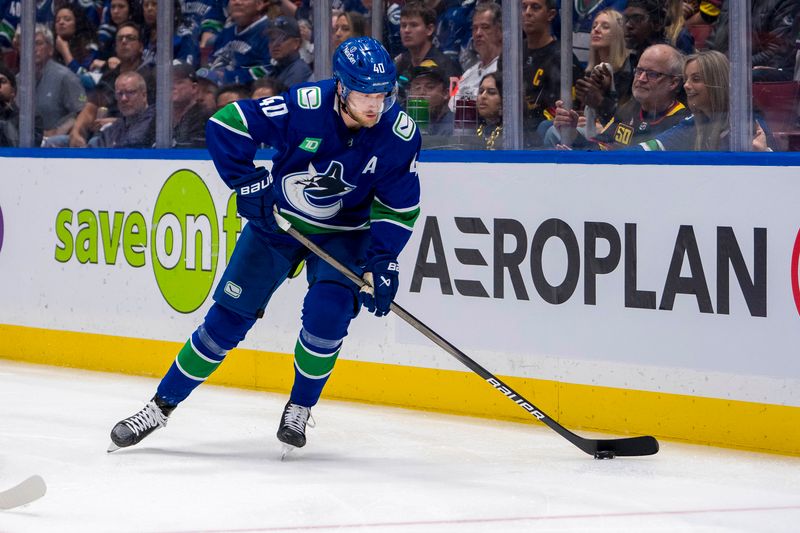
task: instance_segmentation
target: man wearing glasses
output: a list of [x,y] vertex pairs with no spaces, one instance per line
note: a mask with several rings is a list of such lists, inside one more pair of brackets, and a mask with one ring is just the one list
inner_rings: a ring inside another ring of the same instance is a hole
[[118,27],[116,35],[116,56],[120,63],[112,69],[106,70],[95,88],[88,96],[88,101],[78,115],[74,125],[68,136],[50,137],[47,141],[47,147],[86,147],[89,139],[120,116],[115,95],[115,80],[122,74],[128,72],[136,72],[144,78],[147,88],[147,99],[150,104],[155,104],[155,70],[152,64],[144,64],[142,59],[143,49],[140,26],[132,22],[125,22]]
[[89,142],[89,146],[93,147],[116,148],[151,148],[155,141],[155,107],[148,106],[147,95],[147,86],[144,78],[138,72],[126,72],[119,75],[115,82],[115,97],[120,114],[119,118],[110,126],[99,131]]
[[288,87],[298,83],[308,82],[312,75],[312,71],[308,65],[300,56],[299,52],[302,41],[298,22],[292,17],[280,16],[268,22],[266,31],[269,38],[269,50],[274,68],[272,76]]
[[[634,76],[632,84],[632,99],[618,109],[614,117],[608,124],[598,125],[599,134],[593,138],[587,139],[578,131],[578,136],[572,147],[581,148],[617,149],[632,146],[651,138],[677,124],[690,115],[689,111],[680,100],[683,83],[682,77],[684,62],[684,57],[681,52],[667,44],[658,44],[649,47],[642,54],[639,64],[634,70]],[[564,136],[565,129],[576,129],[578,118],[577,112],[558,107],[553,127],[560,132],[562,138],[571,138],[572,135]]]

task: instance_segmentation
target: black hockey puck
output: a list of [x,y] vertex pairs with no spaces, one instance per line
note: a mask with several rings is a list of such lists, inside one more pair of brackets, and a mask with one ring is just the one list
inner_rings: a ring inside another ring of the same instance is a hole
[[594,453],[594,458],[600,460],[607,459],[611,459],[615,458],[615,454],[613,451],[607,450],[599,450]]

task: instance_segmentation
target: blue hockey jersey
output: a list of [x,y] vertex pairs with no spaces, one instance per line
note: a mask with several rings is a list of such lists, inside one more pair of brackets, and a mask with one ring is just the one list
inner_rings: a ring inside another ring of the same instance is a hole
[[255,171],[253,159],[262,142],[275,148],[272,171],[278,209],[300,231],[306,234],[366,230],[371,232],[371,255],[385,254],[398,255],[408,240],[419,213],[420,186],[417,171],[417,161],[421,144],[420,134],[413,120],[395,104],[383,114],[375,126],[352,131],[347,128],[337,110],[334,80],[325,80],[315,83],[298,84],[282,95],[256,100],[240,100],[219,110],[208,122],[206,136],[208,147],[220,176],[230,186],[240,178]]

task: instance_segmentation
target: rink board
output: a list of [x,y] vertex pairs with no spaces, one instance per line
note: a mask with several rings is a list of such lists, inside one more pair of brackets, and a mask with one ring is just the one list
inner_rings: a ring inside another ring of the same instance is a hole
[[[635,434],[800,455],[800,361],[794,347],[800,344],[797,221],[793,204],[800,191],[794,159],[786,158],[762,167],[758,161],[697,155],[667,165],[620,157],[573,163],[499,156],[487,161],[454,161],[440,154],[426,154],[420,166],[423,195],[422,216],[401,260],[403,285],[397,300],[419,318],[561,423],[573,428]],[[0,202],[0,358],[160,377],[210,304],[209,293],[224,267],[240,226],[230,194],[205,159],[154,152],[94,152],[96,159],[79,159],[69,150],[67,158],[1,157]],[[524,412],[400,320],[357,317],[325,396],[490,417],[528,420]],[[272,300],[266,316],[212,378],[213,383],[264,390],[287,391],[292,379],[291,353],[297,334],[304,279],[289,281]]]

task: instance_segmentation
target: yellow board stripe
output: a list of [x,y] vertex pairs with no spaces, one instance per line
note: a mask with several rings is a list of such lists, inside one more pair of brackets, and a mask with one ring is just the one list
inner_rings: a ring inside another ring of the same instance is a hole
[[[800,408],[776,405],[564,383],[535,379],[498,376],[535,405],[562,424],[573,429],[637,435],[650,434],[663,439],[800,456]],[[325,391],[326,398],[365,402],[473,416],[529,422],[533,419],[473,373],[391,365],[340,359]],[[24,362],[155,377],[162,377],[181,348],[181,343],[42,329],[0,324],[0,357]],[[293,378],[292,354],[236,349],[228,355],[224,364],[209,378],[208,383],[258,390],[289,392]]]

